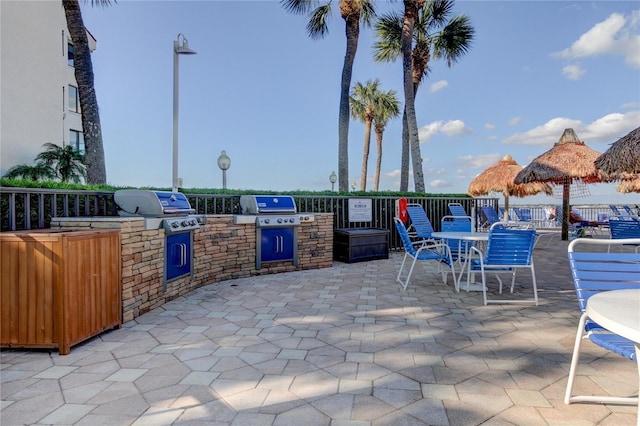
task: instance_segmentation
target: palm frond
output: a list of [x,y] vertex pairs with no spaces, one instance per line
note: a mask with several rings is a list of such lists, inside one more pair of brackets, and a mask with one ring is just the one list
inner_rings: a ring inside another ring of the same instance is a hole
[[313,7],[316,2],[315,0],[281,0],[280,3],[284,8],[288,12],[293,14],[300,15],[305,14],[312,10]]
[[435,59],[445,58],[446,62],[449,67],[468,52],[474,39],[475,31],[470,23],[470,19],[465,15],[461,15],[452,19],[449,24],[444,27],[438,36],[434,38],[434,44],[433,55]]
[[376,14],[373,2],[369,0],[365,0],[362,2],[362,6],[360,18],[361,22],[365,27],[370,28],[372,23],[376,16]]
[[307,25],[307,32],[310,38],[315,39],[319,39],[324,38],[327,33],[328,35],[328,19],[331,15],[331,4],[326,4],[319,7],[313,11]]
[[402,16],[396,12],[392,12],[386,14],[379,18],[375,25],[375,29],[378,39],[374,44],[374,59],[378,62],[388,62],[395,61],[401,53]]

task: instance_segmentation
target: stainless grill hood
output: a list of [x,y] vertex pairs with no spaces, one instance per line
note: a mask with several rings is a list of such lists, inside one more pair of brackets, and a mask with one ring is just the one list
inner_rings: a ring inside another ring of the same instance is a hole
[[119,208],[119,216],[132,216],[161,217],[169,215],[186,215],[194,213],[185,195],[179,192],[169,192],[146,190],[119,190],[114,193],[114,199]]
[[244,195],[240,197],[241,213],[254,215],[259,214],[294,214],[297,212],[295,201],[292,196],[274,195]]

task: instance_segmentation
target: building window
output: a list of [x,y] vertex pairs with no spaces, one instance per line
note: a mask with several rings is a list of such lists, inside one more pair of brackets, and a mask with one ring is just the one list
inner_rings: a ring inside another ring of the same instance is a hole
[[69,92],[68,90],[69,100],[68,98],[69,103],[68,106],[70,111],[76,112],[79,113],[80,111],[80,106],[78,94],[78,88],[74,86],[70,85],[69,86]]
[[82,132],[75,130],[70,130],[70,136],[69,143],[80,155],[85,155],[85,148],[83,134]]
[[67,53],[68,65],[72,67],[76,66],[75,65],[75,61],[74,46],[70,43],[68,43],[67,46]]

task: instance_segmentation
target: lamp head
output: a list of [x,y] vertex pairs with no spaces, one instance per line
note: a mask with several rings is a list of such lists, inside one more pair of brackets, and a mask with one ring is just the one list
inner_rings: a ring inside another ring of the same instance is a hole
[[227,152],[223,150],[217,160],[217,163],[220,169],[224,171],[229,169],[231,164],[231,160],[229,156],[225,153]]
[[[177,38],[174,42],[174,50],[176,54],[181,54],[190,55],[197,54],[197,52],[189,48],[189,44],[188,41],[184,35],[180,33]],[[182,44],[180,44],[180,38],[182,38]]]

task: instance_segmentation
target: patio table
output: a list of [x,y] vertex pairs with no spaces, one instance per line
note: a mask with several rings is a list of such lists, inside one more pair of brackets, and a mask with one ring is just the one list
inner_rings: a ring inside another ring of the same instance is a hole
[[[489,240],[489,232],[481,232],[471,231],[467,232],[461,231],[441,231],[432,233],[433,238],[446,240],[453,239],[461,241],[469,241],[473,243],[483,243]],[[456,289],[459,290],[462,277],[470,259],[469,250],[470,252],[470,246],[465,244],[465,250],[459,275],[456,278],[455,270],[453,271]],[[469,274],[467,274],[467,281],[465,291],[482,291],[482,284],[473,284],[473,279],[470,280]]]

